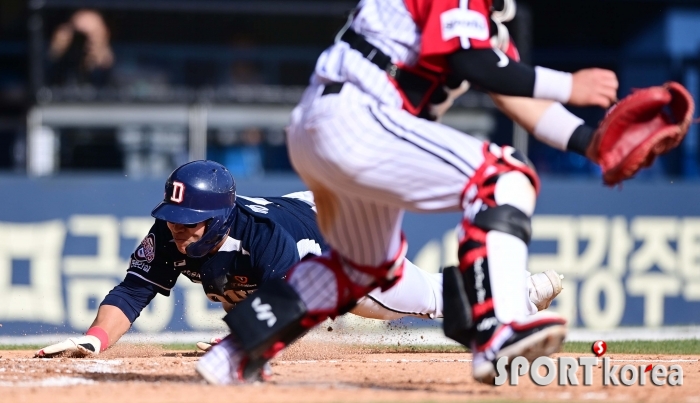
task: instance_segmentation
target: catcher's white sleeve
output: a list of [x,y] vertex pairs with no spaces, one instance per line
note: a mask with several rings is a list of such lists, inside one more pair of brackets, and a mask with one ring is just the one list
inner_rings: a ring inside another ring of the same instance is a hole
[[384,292],[377,288],[359,301],[357,306],[349,312],[357,315],[373,319],[392,320],[407,316],[415,316],[425,318],[439,318],[443,316],[442,273],[429,273],[419,268],[407,259],[403,275],[396,285]]

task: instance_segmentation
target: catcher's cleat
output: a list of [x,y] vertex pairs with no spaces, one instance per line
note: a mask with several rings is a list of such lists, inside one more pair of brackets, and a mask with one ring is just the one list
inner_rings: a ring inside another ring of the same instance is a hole
[[612,186],[632,177],[642,168],[650,166],[657,156],[665,153],[678,146],[685,136],[691,123],[694,110],[694,102],[692,97],[682,85],[675,82],[669,82],[664,85],[637,90],[610,108],[594,134],[586,153],[587,157],[600,165],[603,172],[603,180],[606,185]]
[[475,380],[487,384],[493,385],[497,376],[496,367],[496,361],[502,357],[508,357],[508,365],[514,357],[522,356],[530,362],[539,357],[546,356],[559,352],[566,335],[565,320],[557,315],[546,313],[537,313],[520,322],[516,322],[506,325],[499,325],[488,340],[480,345],[472,342],[473,360],[473,376]]
[[531,275],[528,279],[530,286],[528,287],[529,291],[529,300],[541,311],[548,308],[552,302],[561,292],[563,288],[562,283],[564,276],[559,274],[555,271],[550,269],[544,272]]
[[212,347],[220,342],[221,342],[222,338],[218,338],[214,337],[216,338],[211,338],[209,342],[201,341],[196,343],[196,347],[200,350],[204,352],[205,352],[209,351]]

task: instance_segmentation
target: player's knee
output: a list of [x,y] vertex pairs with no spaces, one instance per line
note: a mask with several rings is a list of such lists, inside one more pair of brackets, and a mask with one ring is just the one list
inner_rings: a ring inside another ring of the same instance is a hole
[[531,221],[530,217],[534,211],[536,199],[536,191],[529,177],[520,171],[510,171],[499,176],[496,183],[494,192],[495,206],[480,210],[474,217],[472,224],[484,231],[498,231],[515,236],[528,244],[531,237]]
[[535,207],[537,194],[532,182],[528,176],[519,171],[512,171],[501,175],[497,178],[494,194],[495,203],[499,206],[509,205],[516,208],[528,216],[533,214]]

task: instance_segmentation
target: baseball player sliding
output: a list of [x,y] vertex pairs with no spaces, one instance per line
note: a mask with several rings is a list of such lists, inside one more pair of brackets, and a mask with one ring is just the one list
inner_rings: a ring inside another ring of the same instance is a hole
[[[286,279],[267,282],[228,313],[224,319],[232,332],[198,361],[197,370],[210,384],[234,384],[262,378],[266,362],[316,324],[346,312],[373,289],[392,290],[406,271],[406,242],[400,229],[404,210],[422,212],[463,211],[458,251],[459,267],[443,271],[443,309],[445,334],[473,350],[473,376],[477,381],[492,383],[496,374],[493,362],[502,357],[524,356],[528,360],[558,352],[566,334],[565,320],[555,315],[528,315],[525,284],[532,216],[540,182],[527,158],[510,147],[486,143],[436,122],[457,94],[466,89],[465,81],[494,94],[499,106],[536,135],[560,148],[580,152],[602,165],[605,183],[616,184],[652,162],[656,155],[676,146],[685,134],[692,115],[692,102],[676,84],[638,93],[616,105],[597,129],[589,129],[557,103],[608,107],[616,100],[617,80],[612,72],[589,68],[571,74],[521,63],[502,23],[513,15],[512,1],[471,0],[362,0],[333,45],[321,53],[304,96],[293,112],[288,130],[288,147],[293,166],[314,194],[319,227],[331,249],[320,256],[299,261],[287,274]],[[671,114],[661,112],[668,104]]]
[[[284,278],[291,267],[307,254],[318,255],[329,250],[317,227],[314,201],[311,192],[300,192],[280,197],[265,198],[237,196],[234,178],[224,166],[212,161],[195,161],[181,166],[172,173],[166,183],[166,199],[151,212],[156,220],[150,231],[132,255],[125,279],[104,298],[95,320],[85,336],[74,337],[39,350],[37,356],[50,357],[66,352],[93,355],[103,351],[118,341],[157,293],[168,297],[180,273],[196,283],[202,283],[204,291],[211,300],[220,302],[227,311],[267,281]],[[394,288],[386,291],[374,290],[350,311],[364,317],[389,320],[409,315],[434,318],[442,317],[442,274],[429,274],[407,261],[404,275]],[[528,300],[521,301],[531,313],[546,308],[561,290],[560,277],[552,271],[531,276],[528,281]],[[211,344],[202,342],[197,345],[206,351]]]

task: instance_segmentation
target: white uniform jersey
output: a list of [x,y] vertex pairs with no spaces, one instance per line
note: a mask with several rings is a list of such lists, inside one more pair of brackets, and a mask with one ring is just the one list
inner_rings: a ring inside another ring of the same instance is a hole
[[[358,7],[358,11],[349,28],[364,36],[366,40],[390,57],[393,63],[412,66],[416,63],[420,47],[421,34],[402,0],[363,0]],[[345,82],[353,83],[365,93],[372,96],[381,103],[400,108],[403,102],[399,92],[389,79],[387,73],[344,42],[339,40],[335,44],[322,53],[316,65],[312,83]]]
[[[401,67],[416,68],[436,76],[438,80],[442,80],[449,70],[444,56],[460,49],[472,49],[491,48],[489,21],[491,0],[362,0],[356,9],[348,28],[360,35],[378,50],[390,58],[392,63]],[[342,30],[336,38],[336,43],[325,51],[318,60],[311,83],[322,84],[333,82],[349,82],[381,103],[400,108],[405,104],[400,92],[385,71],[370,60],[371,56],[365,57],[341,39]],[[519,60],[516,47],[508,40],[503,47],[505,53],[512,59]]]

